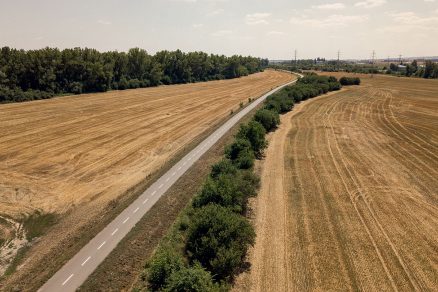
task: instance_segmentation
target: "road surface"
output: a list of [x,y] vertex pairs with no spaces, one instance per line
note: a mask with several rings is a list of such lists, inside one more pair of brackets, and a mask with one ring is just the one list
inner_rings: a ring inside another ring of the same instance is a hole
[[131,204],[90,241],[72,258],[45,283],[38,291],[44,292],[55,291],[75,291],[110,253],[135,225],[151,208],[168,189],[213,145],[243,117],[265,100],[268,96],[286,86],[297,82],[295,80],[274,89],[259,98],[240,111],[204,140],[178,162],[147,189]]

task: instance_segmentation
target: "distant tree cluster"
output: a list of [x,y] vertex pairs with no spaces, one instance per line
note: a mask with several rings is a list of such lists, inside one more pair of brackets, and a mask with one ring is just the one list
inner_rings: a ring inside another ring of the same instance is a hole
[[339,81],[342,86],[360,85],[361,81],[360,78],[356,77],[341,77]]
[[237,56],[228,57],[221,55],[211,55],[201,52],[162,51],[150,56],[145,50],[137,48],[131,49],[127,52],[100,52],[94,49],[84,48],[65,49],[49,48],[25,51],[4,47],[0,51],[0,102],[15,102],[49,98],[56,95],[65,94],[77,94],[89,92],[102,92],[113,89],[124,89],[154,86],[162,84],[174,84],[234,78],[258,72],[268,65],[268,61],[260,58]]
[[418,65],[418,63],[415,59],[412,63],[391,63],[388,67],[381,64],[361,63],[354,63],[345,61],[327,60],[318,57],[317,59],[299,60],[297,62],[291,61],[274,64],[269,66],[276,69],[283,69],[296,72],[300,72],[302,70],[314,70],[326,72],[343,72],[369,74],[390,74],[399,76],[416,77],[430,79],[434,78],[434,79],[438,78],[438,63],[428,60],[426,61],[424,65]]
[[438,79],[438,63],[435,63],[429,60],[425,62],[425,66],[419,66],[417,61],[415,59],[412,63],[403,65],[399,65],[391,63],[386,73],[389,74],[401,75],[409,77],[413,76],[428,79]]
[[248,199],[256,195],[260,182],[253,169],[255,158],[262,158],[264,149],[268,146],[265,137],[267,132],[275,130],[280,122],[279,114],[292,110],[294,103],[307,99],[332,90],[338,90],[341,86],[335,77],[309,75],[299,80],[296,85],[286,87],[274,94],[269,96],[262,109],[258,110],[251,121],[242,125],[235,137],[234,142],[226,147],[223,159],[212,167],[211,172],[200,191],[194,198],[191,205],[184,211],[166,244],[162,244],[146,267],[144,278],[147,282],[147,288],[153,291],[228,291],[235,276],[242,269],[248,249],[255,241],[255,231],[246,216],[247,212]]

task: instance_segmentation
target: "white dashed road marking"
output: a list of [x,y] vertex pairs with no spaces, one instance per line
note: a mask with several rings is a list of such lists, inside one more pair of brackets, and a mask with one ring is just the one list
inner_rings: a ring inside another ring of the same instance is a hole
[[74,274],[72,274],[62,283],[62,287],[63,286],[72,278]]
[[82,266],[84,266],[86,263],[91,257],[90,255],[81,265]]
[[[220,128],[210,135],[210,137],[199,145],[188,154],[184,159],[178,163],[178,169],[173,168],[172,174],[167,176],[165,180],[165,183],[161,183],[159,187],[152,192],[151,195],[146,195],[149,197],[144,199],[143,204],[145,204],[159,191],[165,184],[168,188],[172,183],[169,184],[170,179],[177,174],[181,175],[180,170],[187,164],[193,164],[196,159],[200,157],[199,154],[201,153],[205,153],[204,151],[213,145],[217,141],[218,141],[223,134],[226,133],[227,128],[236,123],[240,118],[236,116],[230,120]],[[77,284],[76,282],[82,281],[83,273],[87,274],[90,267],[94,270],[96,263],[99,264],[102,260],[98,257],[92,259],[94,260],[87,265],[88,269],[78,270],[74,270],[81,274],[78,274],[76,280],[71,283],[71,286],[75,286]],[[81,267],[85,266],[92,257],[93,256],[89,256],[84,260],[86,253],[79,258],[83,260]],[[68,282],[69,282],[74,275],[72,272],[65,280],[61,285],[64,286]],[[99,250],[107,243],[104,241],[96,248]],[[115,228],[111,234],[112,237],[118,232],[119,228]],[[93,238],[96,240],[89,247],[94,249],[97,244],[94,243],[99,239]],[[139,211],[139,207],[137,207],[131,212],[134,214]],[[122,224],[125,224],[131,217],[126,217]],[[161,177],[156,183],[162,182],[165,177]],[[134,225],[137,219],[133,214],[133,223]],[[110,244],[107,248],[108,250],[112,249]],[[45,283],[50,286],[51,282]],[[121,226],[122,230],[126,226]],[[106,249],[103,250],[102,253],[105,253]],[[59,285],[59,282],[56,282],[56,285]],[[69,274],[68,272],[64,272],[65,274]],[[264,97],[268,96],[268,93]],[[111,238],[115,240],[117,238]],[[191,162],[192,158],[194,161]],[[116,222],[119,224],[119,221]],[[74,287],[70,289],[74,289]],[[283,85],[286,86],[287,84]],[[163,192],[159,193],[162,194]]]
[[105,240],[97,249],[99,250],[106,242]]

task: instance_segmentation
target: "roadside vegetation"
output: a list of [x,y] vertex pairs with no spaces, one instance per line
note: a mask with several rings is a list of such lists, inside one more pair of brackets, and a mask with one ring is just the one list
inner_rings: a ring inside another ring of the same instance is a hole
[[65,49],[49,48],[25,51],[4,47],[0,49],[0,103],[15,102],[44,99],[63,94],[77,94],[89,92],[103,92],[114,89],[119,90],[155,86],[162,84],[175,84],[224,79],[229,79],[244,76],[258,72],[268,65],[268,61],[259,58],[238,56],[227,57],[222,55],[209,55],[202,52],[161,51],[151,56],[144,50],[137,48],[131,49],[127,52],[100,52],[94,49],[84,48]]
[[318,76],[313,74],[300,79],[295,85],[286,87],[269,97],[262,108],[256,112],[252,120],[241,126],[232,143],[226,147],[223,160],[212,166],[211,172],[201,189],[188,207],[184,209],[170,232],[163,240],[151,260],[146,264],[142,279],[144,286],[135,289],[139,291],[147,290],[158,291],[228,291],[236,274],[248,268],[245,260],[248,249],[255,241],[255,231],[246,216],[248,209],[248,198],[256,196],[259,185],[259,178],[253,170],[254,160],[263,158],[263,150],[267,147],[266,133],[275,130],[280,122],[279,115],[292,110],[294,103],[314,97],[327,92],[341,89],[341,84],[333,77]]
[[295,72],[299,72],[302,70],[313,70],[327,72],[341,72],[367,74],[387,74],[396,76],[413,77],[429,79],[438,79],[438,65],[437,60],[426,60],[421,62],[416,60],[409,62],[400,61],[396,62],[389,62],[387,61],[374,64],[369,62],[359,63],[354,63],[346,61],[327,60],[323,58],[315,58],[317,59],[299,60],[295,63],[287,62],[280,63],[269,66],[275,69],[283,69]]

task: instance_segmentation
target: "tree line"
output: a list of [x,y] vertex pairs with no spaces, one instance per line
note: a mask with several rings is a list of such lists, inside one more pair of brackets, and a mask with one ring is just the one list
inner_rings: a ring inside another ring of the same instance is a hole
[[241,126],[232,143],[226,147],[223,159],[213,166],[207,179],[188,207],[183,211],[166,240],[162,242],[153,257],[147,264],[142,278],[146,283],[147,289],[154,291],[227,291],[237,273],[242,270],[248,249],[255,241],[255,231],[247,218],[248,198],[256,196],[260,181],[253,169],[255,159],[261,159],[267,144],[265,133],[276,130],[280,122],[279,115],[291,111],[295,103],[334,90],[338,90],[342,87],[335,77],[310,75],[301,79],[293,86],[288,86],[268,97],[261,109],[257,111],[251,121]]
[[387,74],[391,74],[402,75],[409,77],[419,77],[428,79],[432,78],[433,79],[438,79],[438,63],[435,63],[429,60],[425,62],[424,66],[419,66],[417,61],[415,60],[408,64],[400,66],[396,64],[392,63],[390,65],[386,72]]
[[339,71],[351,73],[376,74],[388,74],[400,76],[424,78],[427,79],[438,79],[438,63],[428,60],[427,59],[423,65],[418,65],[417,59],[409,63],[390,63],[389,66],[380,64],[376,65],[370,64],[357,64],[345,61],[334,61],[336,60],[327,61],[319,58],[314,60],[299,60],[296,62],[286,62],[270,66],[274,68],[280,68],[292,71],[298,72],[301,70],[317,70],[325,72],[339,72]]
[[132,88],[155,86],[163,84],[175,84],[234,78],[258,72],[268,65],[268,60],[264,59],[236,55],[229,57],[201,52],[161,51],[153,55],[148,54],[145,50],[138,48],[133,48],[126,52],[111,51],[103,52],[88,48],[77,48],[60,50],[56,48],[47,48],[36,50],[19,50],[3,46],[0,51],[0,102],[15,102],[49,98],[60,94],[77,94],[91,92],[102,92],[115,89],[122,90]]

